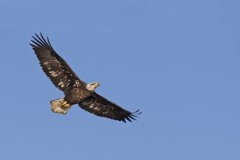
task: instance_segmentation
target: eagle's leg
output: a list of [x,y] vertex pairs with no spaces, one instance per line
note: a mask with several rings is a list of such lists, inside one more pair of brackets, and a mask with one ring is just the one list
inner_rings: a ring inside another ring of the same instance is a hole
[[54,113],[67,114],[67,111],[70,109],[71,105],[67,103],[68,102],[63,99],[63,98],[59,98],[61,99],[58,99],[50,101],[51,105],[51,109]]

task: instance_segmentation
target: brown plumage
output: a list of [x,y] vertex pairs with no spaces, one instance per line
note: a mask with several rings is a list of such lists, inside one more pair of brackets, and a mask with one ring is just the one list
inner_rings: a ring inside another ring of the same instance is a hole
[[52,111],[56,113],[66,114],[72,105],[77,104],[83,109],[98,116],[104,117],[125,122],[126,120],[131,121],[135,119],[139,113],[140,115],[139,109],[135,112],[130,112],[122,108],[116,104],[99,95],[95,91],[96,87],[100,84],[96,82],[87,84],[80,79],[74,72],[70,67],[55,51],[51,45],[47,36],[47,40],[43,37],[41,33],[39,35],[35,34],[35,38],[33,35],[33,39],[31,45],[39,61],[42,68],[45,73],[50,79],[55,86],[64,92],[65,96],[66,97],[51,101]]

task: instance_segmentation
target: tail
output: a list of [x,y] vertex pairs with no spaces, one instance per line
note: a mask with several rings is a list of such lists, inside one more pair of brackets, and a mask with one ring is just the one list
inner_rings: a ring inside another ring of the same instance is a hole
[[58,99],[50,101],[51,107],[51,109],[54,113],[65,114],[63,115],[67,114],[68,110],[72,107],[70,105],[65,102],[63,98],[59,98],[61,99]]

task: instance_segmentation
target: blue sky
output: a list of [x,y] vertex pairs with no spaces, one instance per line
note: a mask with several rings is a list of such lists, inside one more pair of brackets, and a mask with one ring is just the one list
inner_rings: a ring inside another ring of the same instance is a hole
[[[234,0],[203,0],[199,1],[187,0],[121,0],[117,1],[107,0],[74,0],[70,1],[24,0],[20,1],[8,0],[0,0],[0,58],[1,83],[0,150],[0,159],[8,160],[19,159],[29,160],[56,159],[60,160],[69,159],[87,159],[118,160],[122,159],[155,160],[163,159],[168,160],[240,160],[240,155],[240,115],[240,18],[240,1]],[[49,101],[64,96],[61,92],[54,87],[42,71],[29,44],[32,34],[40,32],[49,37],[54,48],[70,65],[77,74],[86,82],[99,81],[102,85],[97,89],[98,93],[131,111],[140,109],[143,113],[138,120],[132,123],[123,123],[93,116],[76,106],[71,109],[67,116],[58,115],[51,112]]]

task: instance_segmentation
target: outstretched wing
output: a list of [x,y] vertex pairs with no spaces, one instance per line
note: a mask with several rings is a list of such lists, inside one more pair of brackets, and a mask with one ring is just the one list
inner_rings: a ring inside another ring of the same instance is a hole
[[54,50],[50,43],[49,39],[45,40],[45,39],[40,32],[40,36],[36,34],[35,33],[35,37],[33,36],[32,44],[30,44],[33,48],[43,70],[50,79],[54,85],[60,89],[60,90],[64,91],[69,87],[78,81],[81,83],[83,83],[73,71],[69,66]]
[[113,103],[101,96],[96,93],[94,93],[94,94],[78,104],[83,109],[98,116],[104,117],[112,119],[121,121],[126,122],[126,120],[130,121],[130,122],[136,118],[138,114],[140,114],[142,113],[138,110],[134,112],[130,112]]

